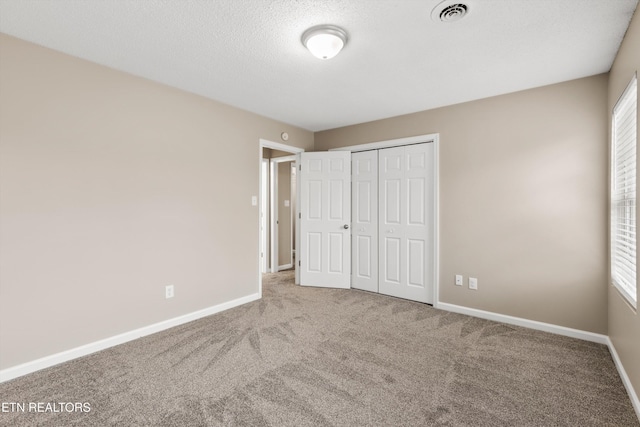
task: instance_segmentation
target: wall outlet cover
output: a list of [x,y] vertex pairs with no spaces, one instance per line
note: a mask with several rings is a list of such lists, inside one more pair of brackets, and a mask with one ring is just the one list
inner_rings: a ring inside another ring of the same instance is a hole
[[173,298],[174,296],[174,285],[166,285],[165,290],[165,297],[166,299]]

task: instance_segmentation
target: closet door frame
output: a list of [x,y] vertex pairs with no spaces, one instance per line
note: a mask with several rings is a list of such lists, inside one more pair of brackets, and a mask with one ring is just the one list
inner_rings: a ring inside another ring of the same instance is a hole
[[432,273],[433,287],[433,306],[437,308],[440,302],[439,297],[439,193],[439,134],[435,133],[395,139],[387,140],[336,148],[328,151],[347,151],[354,152],[394,147],[422,143],[434,143],[433,167],[434,191],[434,197],[432,209],[433,227],[433,241],[432,245],[433,261],[434,268]]

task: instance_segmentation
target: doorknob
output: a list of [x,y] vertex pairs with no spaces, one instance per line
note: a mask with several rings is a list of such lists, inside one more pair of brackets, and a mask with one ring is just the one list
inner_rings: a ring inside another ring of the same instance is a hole
[[349,229],[349,225],[347,224],[346,224],[342,227],[345,229]]

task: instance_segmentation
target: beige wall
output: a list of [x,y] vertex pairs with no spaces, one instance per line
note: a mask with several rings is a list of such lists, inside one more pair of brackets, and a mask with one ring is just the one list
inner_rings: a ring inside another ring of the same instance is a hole
[[[606,123],[607,75],[593,77],[418,113],[316,133],[314,149],[318,150],[431,133],[440,133],[440,301],[602,334],[607,334],[607,291],[605,285],[607,274],[607,130]],[[479,278],[479,291],[468,290],[468,276]],[[465,275],[465,287],[454,286],[454,274]]]
[[268,159],[281,157],[285,156],[289,156],[293,155],[291,153],[273,149],[267,148],[263,148],[263,158]]
[[[279,257],[278,260],[278,266],[283,266],[291,263],[291,254],[292,246],[291,242],[292,236],[291,224],[292,226],[291,215],[291,162],[279,162],[278,167],[278,248]],[[289,201],[289,206],[285,206],[285,201]]]
[[[640,317],[637,311],[632,309],[623,299],[615,287],[609,285],[609,304],[608,308],[609,330],[609,335],[623,364],[637,394],[640,393]],[[633,76],[640,68],[640,12],[636,10],[623,42],[610,72],[609,85],[609,92],[607,116],[609,125],[613,107]],[[640,123],[640,114],[637,122]]]
[[[9,37],[0,34],[0,370],[9,367],[258,292],[258,207],[251,206],[251,197],[259,195],[259,138],[277,141],[284,130],[290,134],[290,144],[312,150],[313,133]],[[164,299],[164,285],[175,284],[175,298]]]
[[291,156],[292,154],[291,152],[287,152],[273,149],[271,149],[271,157],[269,158],[275,158]]

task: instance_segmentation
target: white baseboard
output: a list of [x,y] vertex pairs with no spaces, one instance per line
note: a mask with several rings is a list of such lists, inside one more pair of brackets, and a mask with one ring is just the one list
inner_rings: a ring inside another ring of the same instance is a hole
[[84,345],[12,367],[0,371],[0,383],[49,367],[127,342],[189,322],[214,314],[260,299],[260,294],[256,293],[204,309],[144,327],[108,338]]
[[439,302],[441,303],[434,304],[435,308],[458,313],[509,324],[520,326],[552,333],[607,345],[608,343],[608,336],[600,334],[565,327],[537,321],[521,318],[480,310],[452,304]]
[[281,265],[277,267],[277,270],[280,271],[289,269],[293,268],[293,264],[289,263],[290,264]]
[[626,389],[638,418],[640,421],[640,400],[626,372],[622,363],[612,342],[608,336],[607,338],[607,343],[610,352],[622,381]]

